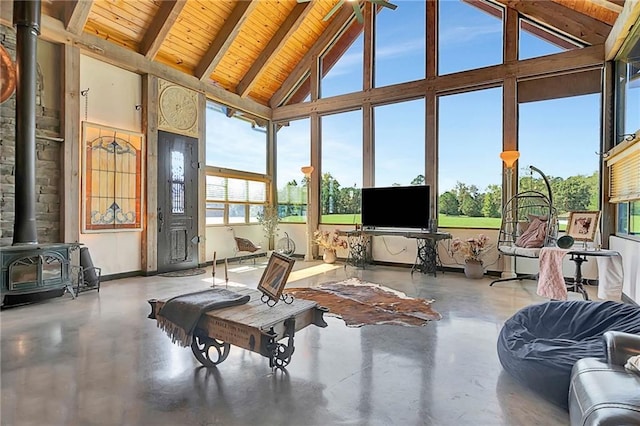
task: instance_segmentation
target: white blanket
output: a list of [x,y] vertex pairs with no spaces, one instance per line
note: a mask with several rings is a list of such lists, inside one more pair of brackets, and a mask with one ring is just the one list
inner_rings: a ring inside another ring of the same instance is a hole
[[624,275],[623,270],[622,258],[620,254],[616,252],[613,256],[597,256],[598,270],[598,291],[597,295],[599,299],[617,300],[621,299]]

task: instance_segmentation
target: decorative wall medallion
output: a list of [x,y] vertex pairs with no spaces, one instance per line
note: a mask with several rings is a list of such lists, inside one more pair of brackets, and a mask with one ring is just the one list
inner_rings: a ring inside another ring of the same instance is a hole
[[159,128],[177,133],[198,137],[198,118],[197,93],[161,80],[159,94]]

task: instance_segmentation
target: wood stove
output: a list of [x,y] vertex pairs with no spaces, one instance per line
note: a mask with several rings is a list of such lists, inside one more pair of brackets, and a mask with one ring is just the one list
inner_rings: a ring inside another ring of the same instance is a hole
[[40,32],[41,0],[14,0],[13,21],[16,31],[16,59],[17,67],[15,138],[15,216],[12,246],[0,247],[0,305],[29,302],[35,300],[62,295],[67,289],[74,295],[71,285],[70,267],[70,257],[73,250],[78,248],[79,243],[55,243],[39,244],[37,239],[36,216],[36,140],[35,136],[36,120],[37,38]]
[[50,244],[26,245],[0,247],[0,279],[2,294],[2,305],[18,304],[49,297],[61,296],[67,290],[73,295],[71,268],[70,260],[72,252],[78,249],[79,243],[54,243]]

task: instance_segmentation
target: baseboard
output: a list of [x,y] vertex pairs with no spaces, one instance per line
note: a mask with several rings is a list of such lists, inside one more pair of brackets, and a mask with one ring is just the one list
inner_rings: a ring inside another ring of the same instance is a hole
[[[228,263],[231,262],[242,261],[250,259],[258,258],[267,256],[266,251],[261,253],[251,254],[247,255],[227,258],[226,259]],[[208,262],[200,263],[198,267],[205,267],[213,265],[213,261],[206,261]],[[216,265],[224,264],[225,260],[224,258],[216,260]]]
[[149,276],[156,275],[157,271],[150,272],[136,271],[131,271],[129,272],[112,274],[108,275],[100,275],[100,282],[108,281],[113,280],[125,278],[129,278],[139,276]]

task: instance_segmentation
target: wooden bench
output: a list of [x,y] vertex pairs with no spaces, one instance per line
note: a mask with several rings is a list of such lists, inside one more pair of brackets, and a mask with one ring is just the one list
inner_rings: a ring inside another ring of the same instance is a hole
[[[268,358],[270,367],[285,368],[289,363],[294,350],[294,336],[296,332],[312,324],[321,327],[328,326],[322,315],[328,310],[320,306],[316,302],[298,299],[289,304],[281,302],[271,308],[261,301],[262,292],[252,289],[233,289],[237,294],[250,295],[250,300],[246,304],[210,311],[202,315],[196,326],[191,347],[194,356],[206,367],[214,367],[227,359],[231,344],[260,354]],[[149,299],[152,311],[148,318],[154,319],[164,304],[165,300]],[[286,344],[278,341],[287,338]]]

